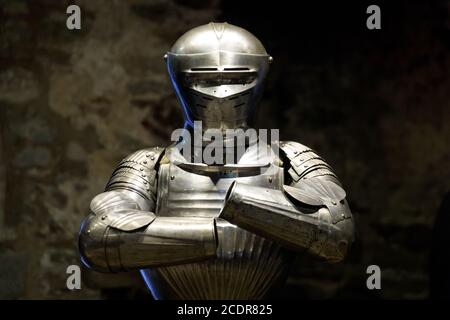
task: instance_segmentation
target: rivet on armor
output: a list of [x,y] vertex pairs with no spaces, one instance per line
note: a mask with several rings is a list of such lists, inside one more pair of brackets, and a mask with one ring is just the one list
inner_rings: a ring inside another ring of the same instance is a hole
[[144,181],[144,185],[147,185],[147,181]]
[[172,179],[170,180],[174,180],[175,178],[175,176],[173,174],[170,178]]
[[269,177],[268,179],[269,183],[272,183],[272,177]]
[[140,171],[143,171],[145,169],[141,168],[140,167]]
[[143,164],[147,164],[147,161],[143,161]]
[[294,151],[294,154],[298,154],[298,151]]
[[146,157],[150,157],[150,154],[148,153],[147,152]]
[[334,201],[330,202],[334,205],[336,205],[338,204]]
[[155,160],[155,157],[153,156],[152,155],[151,160]]
[[341,214],[341,217],[344,218],[345,218],[345,214]]
[[105,220],[107,217],[107,215],[104,215],[100,218],[103,220]]
[[87,233],[90,234],[91,232],[90,228],[89,230],[88,228]]

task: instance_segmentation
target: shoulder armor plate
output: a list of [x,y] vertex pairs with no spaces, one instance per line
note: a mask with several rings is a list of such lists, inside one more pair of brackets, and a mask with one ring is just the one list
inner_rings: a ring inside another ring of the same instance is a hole
[[157,173],[156,167],[161,157],[164,153],[165,148],[157,147],[152,148],[148,148],[137,151],[123,159],[119,164],[113,173],[106,187],[106,191],[117,189],[124,189],[133,191],[139,194],[148,200],[155,201],[155,197],[157,185],[156,177]]
[[321,177],[321,176],[329,178],[339,184],[337,177],[334,173],[332,168],[313,150],[299,143],[290,141],[282,141],[280,144],[280,148],[289,161],[289,167],[288,172],[294,183],[295,183],[302,179],[304,180],[315,177]]

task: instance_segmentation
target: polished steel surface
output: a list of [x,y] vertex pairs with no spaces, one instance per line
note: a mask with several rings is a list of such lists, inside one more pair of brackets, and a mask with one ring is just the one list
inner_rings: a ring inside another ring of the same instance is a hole
[[217,246],[216,231],[214,219],[189,217],[185,218],[161,217],[157,216],[152,212],[155,207],[156,175],[156,168],[157,160],[163,155],[164,149],[160,148],[152,148],[138,151],[121,161],[107,185],[106,191],[96,196],[91,203],[91,214],[82,222],[79,238],[79,249],[83,262],[89,267],[98,271],[107,272],[114,272],[197,261],[215,257]]
[[214,128],[223,130],[231,128],[246,127],[253,113],[255,106],[261,95],[262,83],[267,73],[271,58],[267,53],[260,41],[248,31],[233,25],[225,23],[212,23],[192,29],[181,37],[180,37],[165,57],[169,74],[180,102],[184,109],[186,122],[192,126],[194,120],[203,120],[203,129]]
[[[335,187],[326,185],[331,183],[337,188],[341,188],[330,181],[317,179],[313,184],[317,185],[326,184],[322,189],[323,193],[311,194],[307,197],[296,197],[297,202],[291,202],[287,197],[284,191],[257,186],[234,182],[227,195],[220,217],[261,236],[276,240],[292,250],[303,252],[308,251],[313,254],[324,258],[332,262],[339,262],[346,256],[348,248],[353,238],[353,223],[350,218],[339,220],[339,223],[333,223],[333,215],[349,212],[347,204],[339,202],[344,198],[336,197],[334,193],[328,193]],[[341,209],[331,211],[327,209],[327,205],[333,206],[332,202]],[[297,189],[286,186],[290,192]]]
[[[171,48],[170,52],[174,54],[201,54],[221,50],[229,51],[234,53],[247,54],[267,55],[267,52],[261,42],[253,35],[245,29],[226,23],[212,23],[211,23],[196,27],[190,30],[180,37]],[[230,64],[231,67],[236,67],[236,65]]]
[[[346,199],[346,194],[332,168],[313,150],[296,142],[288,141],[279,143],[280,152],[256,153],[256,138],[239,144],[247,149],[232,162],[208,164],[194,161],[180,153],[181,142],[166,148],[150,148],[137,151],[121,161],[107,184],[105,191],[92,199],[90,215],[82,222],[79,238],[79,249],[83,262],[89,267],[102,272],[114,272],[138,269],[155,298],[209,299],[262,299],[283,281],[290,264],[292,251],[309,253],[332,262],[342,261],[353,240],[353,218]],[[257,38],[243,29],[224,23],[213,23],[192,29],[179,39],[165,57],[170,78],[182,106],[188,127],[198,120],[202,121],[203,130],[214,128],[220,132],[228,128],[246,128],[260,96],[262,83],[266,75],[271,58]],[[203,152],[210,140],[202,139],[193,152]],[[226,147],[226,152],[239,153]]]
[[299,181],[314,177],[320,177],[334,182],[340,186],[340,183],[331,166],[324,161],[314,150],[297,142],[290,141],[280,142],[280,150],[282,151],[282,155],[286,159],[282,159],[288,164],[287,170],[291,179],[293,184]]
[[156,278],[166,287],[166,298],[201,299],[260,299],[269,293],[273,286],[278,285],[284,281],[291,259],[290,254],[276,243],[239,228],[223,220],[217,220],[219,246],[216,259],[198,263],[159,268],[154,273],[147,271],[151,279]]
[[[178,151],[177,148],[169,148],[168,152],[169,158],[177,160],[177,165],[172,162],[161,165],[158,176],[159,187],[156,213],[160,216],[185,216],[216,217],[221,210],[226,193],[233,181],[238,181],[244,183],[271,188],[281,188],[283,177],[283,169],[274,164],[275,158],[270,158],[271,163],[267,164],[267,159],[262,161],[256,158],[256,154],[249,149],[247,153],[255,155],[253,161],[247,157],[243,157],[241,161],[246,161],[246,164],[239,164],[231,167],[223,166],[217,166],[223,171],[212,172],[207,168],[210,166],[198,166],[192,163],[184,162],[179,163]],[[252,166],[253,174],[249,176],[246,170],[252,164],[256,166],[257,170]],[[241,165],[244,173],[238,169]],[[260,174],[262,169],[265,174]],[[267,166],[272,167],[267,170]]]
[[[273,241],[258,236],[221,219],[215,219],[218,237],[217,259],[191,264],[186,264],[142,271],[147,275],[147,280],[160,297],[169,298],[198,299],[255,299],[264,297],[269,289],[283,280],[290,263],[290,254]],[[246,153],[255,157],[244,156],[241,160],[246,164],[236,164],[232,169],[222,166],[222,172],[210,171],[207,166],[201,166],[191,163],[181,163],[176,148],[168,148],[169,159],[175,161],[160,166],[159,177],[158,201],[156,212],[157,216],[178,217],[204,217],[217,218],[223,205],[227,190],[234,181],[275,189],[281,188],[283,179],[283,169],[275,165],[277,159],[271,155],[264,159],[258,158],[250,148]],[[254,175],[248,175],[248,168],[252,164],[260,169],[272,165],[272,170],[264,170],[263,176],[260,170],[254,171]],[[239,169],[241,165],[244,172],[243,176]],[[154,289],[161,286],[165,289]]]

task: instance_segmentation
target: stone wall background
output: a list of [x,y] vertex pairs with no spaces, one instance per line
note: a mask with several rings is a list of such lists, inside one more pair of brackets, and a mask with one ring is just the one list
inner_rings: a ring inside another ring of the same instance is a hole
[[[275,59],[269,78],[258,121],[260,127],[281,129],[282,138],[300,141],[314,148],[333,165],[344,184],[357,220],[358,239],[346,264],[328,266],[299,256],[281,298],[426,298],[429,294],[429,264],[433,225],[441,200],[450,187],[449,20],[450,3],[446,1],[422,1],[381,3],[383,30],[370,32],[365,27],[365,4],[309,4],[295,10],[287,3],[254,6],[234,1],[160,0],[100,1],[1,0],[0,8],[0,298],[17,299],[44,298],[128,298],[145,296],[144,290],[133,281],[133,289],[103,290],[85,285],[78,291],[66,290],[66,266],[79,263],[75,240],[80,221],[87,214],[90,199],[102,190],[116,163],[124,156],[143,146],[166,145],[172,130],[182,125],[181,114],[166,74],[162,56],[179,36],[192,27],[212,21],[226,21],[245,27],[261,39]],[[70,31],[65,28],[66,7],[74,2],[82,8],[82,31]],[[376,264],[382,268],[382,291],[366,290],[366,266]],[[443,242],[442,252],[449,251]],[[111,282],[123,283],[116,277]]]

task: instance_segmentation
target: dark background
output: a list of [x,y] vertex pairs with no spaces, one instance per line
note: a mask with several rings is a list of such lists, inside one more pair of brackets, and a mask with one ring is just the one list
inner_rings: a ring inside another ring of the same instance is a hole
[[[105,278],[83,272],[86,281],[80,291],[69,291],[66,287],[66,267],[71,264],[79,264],[75,240],[80,221],[87,214],[90,199],[102,190],[115,165],[122,157],[142,147],[168,144],[171,131],[182,125],[181,113],[169,83],[162,57],[178,37],[191,28],[212,21],[226,21],[248,29],[260,39],[274,58],[258,118],[259,127],[280,128],[282,139],[298,141],[315,149],[333,166],[345,186],[357,225],[357,240],[347,261],[338,265],[328,265],[299,256],[280,298],[421,299],[448,294],[448,244],[450,200],[443,204],[438,217],[438,211],[445,195],[450,189],[450,118],[449,91],[450,1],[278,1],[160,0],[100,1],[0,0],[0,298],[118,298],[147,297],[138,279],[115,276]],[[82,30],[70,32],[65,26],[68,4],[78,4],[82,11]],[[373,263],[381,267],[383,289],[371,291],[366,288],[366,267]],[[381,7],[382,30],[368,30],[366,9],[372,3]],[[99,289],[106,284],[116,288]]]

